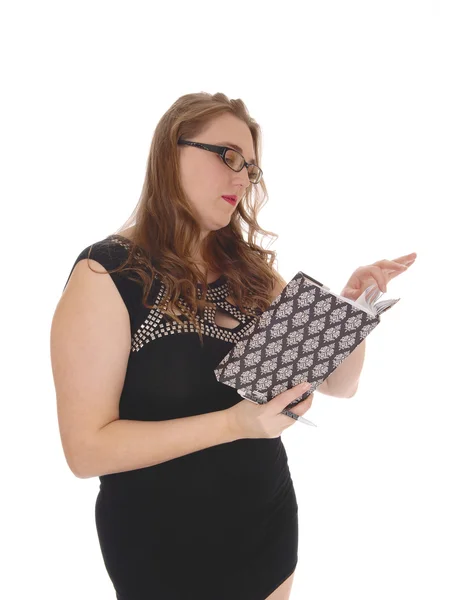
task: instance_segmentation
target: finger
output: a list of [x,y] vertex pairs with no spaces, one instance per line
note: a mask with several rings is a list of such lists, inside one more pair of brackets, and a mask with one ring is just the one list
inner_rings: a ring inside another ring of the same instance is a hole
[[395,259],[394,260],[398,262],[405,263],[403,262],[408,263],[412,262],[416,259],[417,255],[416,252],[414,252],[407,255],[404,255]]
[[397,261],[383,260],[373,265],[381,268],[385,271],[389,273],[393,273],[397,274],[406,270],[407,270],[408,266],[407,265]]
[[384,292],[386,291],[386,286],[387,282],[386,277],[380,265],[386,261],[381,260],[371,265],[364,266],[357,269],[358,275],[359,280],[364,283],[366,279],[372,278],[376,283],[379,289]]
[[304,382],[303,386],[296,386],[289,389],[284,392],[278,396],[272,399],[268,404],[274,403],[274,412],[277,408],[278,413],[279,412],[294,400],[297,399],[309,390],[312,386],[308,382]]
[[312,402],[314,397],[314,393],[313,393],[303,400],[298,402],[293,408],[299,409],[305,412],[309,409],[312,404]]
[[[369,271],[376,282],[379,288],[382,292],[386,292],[387,286],[387,281],[386,276],[380,266],[375,266],[373,265],[369,267]],[[381,263],[385,261],[379,261]]]
[[410,264],[414,262],[414,258],[411,259],[407,257],[401,257],[393,260],[389,260],[385,259],[377,262],[372,266],[379,266],[385,269],[392,269],[394,270],[407,268]]
[[308,396],[305,400],[299,402],[288,409],[300,416],[304,415],[307,411],[311,408],[314,395],[313,392],[312,394]]
[[354,290],[353,288],[349,288],[345,287],[342,291],[344,293],[341,293],[342,297],[346,297],[351,299],[355,299],[360,295],[359,290]]
[[408,267],[409,266],[398,263],[393,262],[395,261],[389,261],[393,263],[392,265],[384,270],[386,273],[387,281],[389,281],[397,277],[406,271],[407,271]]
[[407,269],[408,268],[395,268],[393,269],[388,269],[387,272],[388,281],[389,281],[399,276],[404,273]]
[[290,410],[299,409],[304,411],[305,412],[309,408],[312,403],[313,398],[314,396],[314,392],[311,393],[313,394],[311,394],[304,399],[296,399],[297,403],[291,405],[291,406],[287,405],[285,408],[288,406],[289,411]]
[[393,271],[397,271],[398,270],[403,271],[401,270],[405,270],[409,267],[407,265],[402,263],[398,261],[388,261]]

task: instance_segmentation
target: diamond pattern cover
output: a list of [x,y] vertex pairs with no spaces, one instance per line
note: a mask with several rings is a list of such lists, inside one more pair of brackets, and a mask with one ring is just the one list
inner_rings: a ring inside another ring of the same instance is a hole
[[[395,304],[398,298],[374,303],[380,293],[377,286],[370,286],[356,302],[337,295],[312,278],[299,271],[269,306],[242,336],[214,371],[217,380],[236,389],[241,396],[262,404],[303,381],[311,382],[312,387],[289,404],[287,409],[307,398],[350,354],[373,330],[380,323],[380,314]],[[369,302],[366,298],[375,287],[377,291]]]

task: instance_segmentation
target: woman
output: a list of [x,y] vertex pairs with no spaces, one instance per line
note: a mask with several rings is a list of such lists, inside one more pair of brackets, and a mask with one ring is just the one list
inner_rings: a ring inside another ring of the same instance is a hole
[[[242,399],[235,389],[217,382],[213,369],[286,285],[272,265],[276,254],[255,244],[253,236],[262,231],[256,220],[258,209],[267,193],[260,167],[260,129],[241,100],[229,100],[224,94],[197,93],[180,97],[161,118],[153,137],[142,195],[128,226],[83,250],[77,257],[54,315],[51,334],[51,354],[62,444],[69,467],[80,478],[99,476],[100,486],[95,508],[96,525],[103,559],[118,599],[125,600],[287,600],[297,562],[298,536],[298,508],[281,433],[296,422],[280,412],[308,388],[293,387],[262,406]],[[293,409],[302,416],[312,403],[313,394]],[[248,242],[242,237],[242,223],[247,224]]]

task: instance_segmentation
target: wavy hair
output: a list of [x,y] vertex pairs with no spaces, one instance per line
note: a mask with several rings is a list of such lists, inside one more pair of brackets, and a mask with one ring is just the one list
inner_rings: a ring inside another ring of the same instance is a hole
[[[177,322],[183,323],[173,311],[177,308],[193,322],[203,346],[201,329],[195,315],[201,314],[205,306],[216,306],[206,300],[208,271],[202,272],[191,258],[198,250],[207,269],[224,274],[230,290],[230,296],[243,314],[252,316],[264,311],[273,301],[272,293],[278,283],[283,287],[287,284],[273,266],[276,259],[276,252],[262,248],[257,242],[259,234],[277,238],[277,234],[261,229],[256,217],[269,198],[263,177],[258,184],[249,186],[237,206],[228,225],[216,231],[212,231],[200,242],[201,230],[187,195],[182,186],[179,169],[178,138],[190,139],[203,131],[211,120],[224,113],[230,113],[246,123],[252,135],[257,164],[261,167],[261,130],[259,125],[249,114],[247,107],[241,99],[229,99],[225,94],[200,92],[184,95],[177,99],[160,119],[154,132],[148,158],[145,178],[138,203],[129,218],[114,235],[122,237],[122,232],[134,223],[134,229],[129,239],[129,252],[124,264],[108,272],[133,271],[129,279],[142,282],[142,303],[147,308],[158,307],[147,302],[156,273],[165,285],[166,293],[158,308]],[[201,298],[197,298],[197,285],[201,281]]]

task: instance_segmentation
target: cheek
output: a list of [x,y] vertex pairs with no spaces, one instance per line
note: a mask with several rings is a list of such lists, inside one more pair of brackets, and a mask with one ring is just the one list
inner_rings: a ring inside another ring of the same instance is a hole
[[215,201],[220,196],[224,193],[230,193],[232,186],[227,168],[222,162],[203,160],[195,160],[187,162],[181,166],[181,178],[184,188],[192,201],[199,206]]
[[223,173],[221,175],[217,168],[207,169],[201,169],[192,173],[190,182],[192,198],[200,204],[214,201],[224,193],[229,193],[231,186],[229,181],[224,180]]
[[201,187],[202,175],[200,171],[196,165],[186,165],[181,171],[181,181],[184,189],[187,194],[192,201],[195,201],[201,193]]

